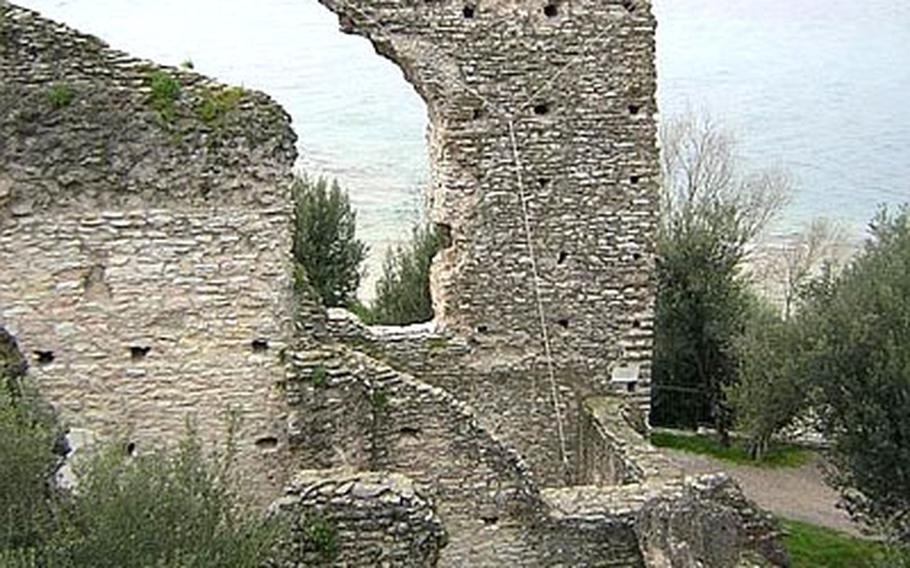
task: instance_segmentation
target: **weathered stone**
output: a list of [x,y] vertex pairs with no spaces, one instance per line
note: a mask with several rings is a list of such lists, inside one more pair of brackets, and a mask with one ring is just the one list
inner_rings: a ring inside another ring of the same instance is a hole
[[[284,482],[284,454],[264,453],[254,441],[271,436],[283,440],[283,400],[273,387],[283,371],[278,348],[255,355],[250,343],[263,337],[276,346],[293,343],[289,181],[295,157],[294,138],[286,113],[265,95],[241,90],[239,103],[216,123],[205,123],[195,110],[206,95],[226,88],[187,71],[160,68],[111,50],[100,41],[41,18],[27,10],[4,4],[0,9],[0,185],[0,324],[17,336],[37,384],[69,424],[104,436],[130,435],[139,450],[179,440],[190,417],[209,442],[224,440],[232,411],[240,418],[238,469],[265,500],[277,494]],[[167,72],[182,85],[172,122],[161,117],[151,101],[148,86],[153,72]],[[54,87],[70,89],[73,98],[66,104],[50,100]],[[266,209],[258,205],[264,195],[277,204]]]
[[[210,121],[197,111],[207,97],[225,88],[192,73],[133,60],[97,41],[0,0],[0,267],[0,326],[17,336],[41,390],[79,432],[105,439],[129,431],[137,451],[179,440],[188,417],[210,443],[225,437],[231,413],[242,418],[236,436],[240,474],[251,494],[297,521],[287,564],[331,561],[339,565],[602,566],[731,566],[755,553],[783,565],[773,525],[723,478],[683,479],[647,441],[630,403],[647,406],[653,293],[650,277],[656,221],[657,151],[655,141],[654,19],[646,1],[412,2],[322,0],[340,15],[344,29],[370,37],[379,51],[398,63],[429,105],[434,216],[451,241],[432,271],[438,322],[405,328],[367,329],[343,312],[327,313],[305,286],[295,298],[292,285],[290,180],[295,144],[286,113],[263,94],[237,90],[237,104]],[[155,101],[149,77],[162,70],[181,83],[180,95],[170,102]],[[618,389],[635,391],[624,400],[605,396]]]

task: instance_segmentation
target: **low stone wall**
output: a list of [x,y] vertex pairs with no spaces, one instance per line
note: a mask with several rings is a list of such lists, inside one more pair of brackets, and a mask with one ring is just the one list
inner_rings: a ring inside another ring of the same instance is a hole
[[408,475],[437,505],[437,513],[449,533],[449,544],[442,550],[440,565],[477,565],[497,561],[521,564],[538,555],[528,526],[537,519],[537,489],[531,472],[518,455],[482,427],[469,407],[440,389],[421,382],[376,361],[338,346],[292,355],[295,368],[285,387],[290,408],[290,437],[295,463],[300,467],[349,467],[362,470],[389,471]]
[[579,484],[604,486],[637,483],[662,477],[681,477],[681,471],[670,463],[657,448],[650,445],[644,436],[648,433],[636,429],[633,415],[638,409],[630,406],[629,401],[621,397],[596,397],[585,400],[581,417],[579,440]]
[[[331,337],[424,382],[440,388],[472,407],[484,428],[518,451],[524,457],[543,487],[577,483],[578,440],[582,401],[593,394],[581,379],[557,371],[554,377],[561,425],[558,420],[551,381],[545,360],[527,354],[521,348],[475,338],[468,339],[437,330],[432,323],[400,328],[363,325],[354,315],[344,310],[328,310],[328,329]],[[559,432],[560,424],[565,441],[566,458],[563,462]]]
[[316,470],[301,472],[295,476],[283,497],[272,505],[271,512],[288,518],[292,526],[292,540],[284,545],[279,556],[284,559],[280,564],[289,566],[334,564],[344,566],[391,566],[420,567],[435,566],[446,543],[446,533],[429,499],[425,497],[408,477],[396,474],[342,470]]

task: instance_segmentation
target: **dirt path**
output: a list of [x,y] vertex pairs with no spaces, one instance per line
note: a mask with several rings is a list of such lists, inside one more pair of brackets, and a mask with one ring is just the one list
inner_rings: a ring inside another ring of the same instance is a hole
[[762,468],[738,465],[707,457],[674,450],[664,450],[686,473],[694,474],[724,471],[738,481],[747,497],[774,514],[791,519],[824,526],[859,536],[861,532],[844,512],[835,507],[839,495],[824,483],[817,459],[799,468]]

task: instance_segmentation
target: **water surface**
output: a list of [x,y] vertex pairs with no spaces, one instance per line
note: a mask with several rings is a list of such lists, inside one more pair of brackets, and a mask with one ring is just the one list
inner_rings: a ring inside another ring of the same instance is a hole
[[[777,230],[789,231],[816,215],[838,216],[857,232],[880,205],[910,201],[910,106],[905,102],[910,92],[910,3],[887,0],[654,0],[658,21],[659,103],[664,114],[706,111],[724,122],[739,136],[741,157],[753,165],[783,166],[793,173],[799,188]],[[418,217],[420,188],[426,183],[425,106],[394,65],[376,54],[366,40],[338,32],[336,17],[314,0],[17,0],[21,4],[100,37],[116,47],[159,62],[175,65],[191,59],[197,70],[226,82],[267,91],[291,112],[300,139],[301,167],[337,177],[351,190],[363,235],[376,252],[407,233],[409,225]]]

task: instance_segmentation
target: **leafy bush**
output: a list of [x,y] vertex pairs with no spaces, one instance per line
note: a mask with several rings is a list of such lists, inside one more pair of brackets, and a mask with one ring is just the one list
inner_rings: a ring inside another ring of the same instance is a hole
[[232,489],[229,478],[231,451],[221,456],[207,456],[193,431],[189,433],[176,452],[159,451],[131,458],[118,443],[102,449],[79,467],[75,493],[67,493],[55,486],[55,474],[61,463],[62,436],[54,413],[23,376],[26,366],[11,337],[0,327],[0,517],[0,566],[31,568],[37,566],[72,567],[168,566],[255,567],[269,559],[286,527],[277,520],[265,521],[246,509]]
[[51,86],[48,92],[48,99],[54,109],[59,109],[65,108],[70,105],[74,99],[75,95],[71,86],[65,83],[58,82],[51,85]]
[[176,103],[180,96],[182,89],[180,82],[173,76],[163,71],[152,71],[148,77],[148,80],[151,91],[151,101],[153,108],[157,111],[159,119],[165,123],[169,123],[173,121],[176,116]]
[[217,124],[229,113],[236,109],[243,98],[243,90],[235,87],[220,89],[204,89],[200,91],[200,100],[196,107],[197,114],[202,121],[208,124]]
[[418,226],[414,230],[410,241],[389,251],[384,262],[382,274],[376,285],[376,297],[372,305],[373,318],[378,323],[388,325],[406,325],[428,321],[433,318],[433,309],[430,288],[430,271],[433,258],[445,243],[445,237],[441,231],[429,226]]
[[227,478],[230,455],[213,458],[206,456],[195,434],[190,432],[175,453],[158,451],[129,458],[122,445],[112,445],[98,452],[79,470],[77,494],[61,506],[58,526],[45,550],[45,559],[50,565],[103,567],[138,566],[227,566],[252,567],[261,565],[277,544],[283,527],[275,522],[265,522],[242,507]]
[[35,390],[22,375],[25,368],[23,360],[10,336],[0,328],[0,457],[0,549],[10,555],[29,555],[34,547],[39,546],[50,527],[52,519],[50,504],[53,491],[52,479],[60,464],[59,447],[61,436],[51,409],[43,403]]
[[326,306],[333,307],[344,306],[354,301],[361,277],[361,267],[367,251],[366,245],[356,238],[356,214],[351,207],[349,197],[334,180],[330,185],[326,179],[320,177],[314,182],[304,177],[296,179],[293,189],[295,204],[295,230],[293,251],[297,267],[297,286],[303,286],[308,282],[316,291]]
[[884,531],[898,542],[910,544],[910,381],[910,211],[906,207],[898,214],[881,213],[872,224],[872,237],[852,264],[836,279],[829,278],[816,286],[805,316],[818,334],[812,351],[811,368],[814,385],[819,395],[817,410],[832,448],[832,484],[839,489],[850,513],[856,518]]

